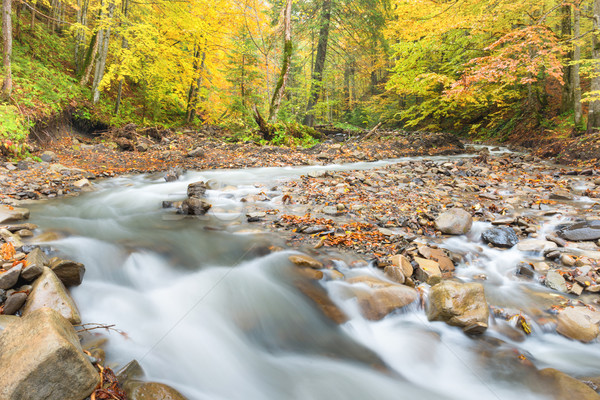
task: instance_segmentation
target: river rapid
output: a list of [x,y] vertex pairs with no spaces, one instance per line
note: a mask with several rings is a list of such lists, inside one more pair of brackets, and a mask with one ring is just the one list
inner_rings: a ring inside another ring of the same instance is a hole
[[[126,335],[111,332],[106,349],[109,363],[119,367],[136,358],[151,380],[168,383],[190,399],[451,399],[545,399],[540,386],[515,354],[522,354],[538,368],[553,367],[574,376],[600,376],[600,349],[597,344],[585,344],[557,335],[552,327],[534,323],[532,336],[521,338],[503,334],[504,320],[490,321],[490,329],[482,337],[472,338],[441,322],[429,322],[422,308],[414,304],[377,322],[363,319],[355,301],[343,297],[345,282],[323,279],[321,283],[332,299],[351,319],[338,327],[294,286],[289,259],[292,250],[269,253],[268,246],[283,246],[284,240],[275,233],[259,232],[245,222],[246,205],[239,200],[249,195],[268,192],[273,185],[324,167],[304,167],[188,172],[177,181],[168,183],[159,175],[126,176],[98,182],[95,191],[77,197],[32,205],[32,219],[42,230],[58,232],[62,236],[50,245],[87,267],[83,285],[71,290],[85,322],[112,324]],[[456,276],[468,282],[484,272],[488,278],[484,283],[488,302],[496,307],[517,308],[531,314],[547,307],[554,293],[535,281],[524,281],[513,274],[523,255],[519,250],[499,251],[483,245],[479,235],[490,223],[477,222],[469,235],[448,239],[440,246],[466,253],[470,263],[457,265]],[[218,182],[219,189],[208,191],[207,197],[213,208],[205,217],[183,218],[161,208],[161,201],[183,199],[189,183],[211,179]],[[339,260],[336,268],[346,276],[371,275],[382,278],[382,273],[372,266],[352,268]],[[328,170],[368,169],[390,164],[395,161],[329,166]],[[550,215],[540,234],[557,224]]]

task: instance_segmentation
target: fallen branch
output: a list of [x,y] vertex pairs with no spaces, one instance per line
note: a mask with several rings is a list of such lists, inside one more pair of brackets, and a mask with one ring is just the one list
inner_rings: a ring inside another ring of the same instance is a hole
[[380,121],[377,125],[368,132],[360,141],[363,141],[368,139],[372,137],[377,131],[384,123],[386,121]]

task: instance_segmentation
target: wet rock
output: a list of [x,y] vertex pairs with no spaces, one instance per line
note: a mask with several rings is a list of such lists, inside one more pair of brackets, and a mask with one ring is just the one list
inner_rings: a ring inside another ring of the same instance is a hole
[[560,257],[561,262],[565,265],[571,267],[575,265],[576,259],[571,256],[567,254],[562,254]]
[[84,178],[81,179],[76,181],[72,183],[73,186],[80,189],[89,188],[91,188],[91,184],[88,179]]
[[547,368],[539,371],[540,380],[544,386],[546,392],[552,396],[557,400],[577,399],[578,400],[598,400],[600,397],[594,390],[584,383],[555,369]]
[[206,183],[203,181],[198,181],[200,182],[195,182],[188,185],[187,192],[188,197],[193,198],[199,198],[204,197],[207,189]]
[[401,267],[393,265],[389,265],[384,268],[384,272],[387,277],[391,280],[400,284],[404,284],[406,278]]
[[447,256],[442,249],[435,248],[435,249],[427,246],[420,245],[418,248],[419,253],[424,257],[430,260],[436,261],[441,271],[446,272],[451,272],[455,270],[454,264],[451,259]]
[[391,257],[391,261],[392,265],[397,266],[401,268],[404,276],[407,277],[411,277],[413,274],[413,267],[410,262],[405,256],[401,255],[396,255]]
[[444,281],[432,287],[429,296],[429,300],[427,308],[427,316],[430,321],[442,321],[452,326],[456,326],[462,328],[472,334],[483,333],[487,328],[487,324],[489,316],[489,311],[482,284],[476,283],[467,283],[465,284],[452,281]]
[[212,206],[212,205],[202,199],[196,198],[188,198],[183,201],[181,208],[181,213],[187,215],[205,215]]
[[415,273],[416,278],[421,281],[432,285],[438,282],[442,279],[442,274],[439,265],[436,261],[429,260],[417,257],[413,259],[418,263],[418,267]]
[[26,256],[27,264],[26,268],[22,271],[21,275],[24,279],[28,281],[32,281],[39,277],[42,274],[44,266],[46,266],[48,262],[47,257],[39,247],[36,247]]
[[567,292],[567,287],[566,282],[562,275],[556,270],[552,270],[547,273],[545,283],[549,288],[565,293]]
[[323,272],[317,269],[301,267],[299,268],[295,268],[294,271],[297,274],[305,278],[313,280],[321,280],[324,276]]
[[545,250],[558,248],[557,247],[556,243],[544,240],[538,239],[528,239],[520,241],[517,245],[517,247],[520,251],[529,252],[540,252]]
[[506,226],[501,226],[493,228],[487,230],[482,233],[482,239],[487,243],[493,244],[494,246],[504,248],[510,248],[516,245],[519,241],[519,239],[515,232],[513,228]]
[[600,312],[595,312],[585,307],[568,307],[561,312],[558,316],[558,321],[557,332],[560,334],[569,338],[583,342],[589,342],[595,339],[600,334],[600,330],[598,324],[600,321]]
[[171,168],[165,173],[164,178],[166,182],[172,182],[177,181],[183,172],[184,171],[180,168],[176,167],[175,168]]
[[23,223],[21,224],[13,224],[0,227],[0,229],[5,229],[13,233],[23,230],[28,230],[32,231],[38,228],[38,226],[34,224],[30,223]]
[[337,207],[333,206],[325,206],[322,211],[323,211],[324,214],[334,216],[340,214],[340,212]]
[[99,375],[81,349],[77,335],[70,323],[54,310],[42,308],[10,324],[0,335],[0,399],[46,399],[81,400],[89,396],[100,380]]
[[549,198],[550,200],[565,201],[571,201],[575,198],[574,197],[571,193],[565,190],[557,190],[550,194]]
[[27,293],[14,293],[8,297],[4,305],[3,309],[2,314],[9,315],[14,315],[18,311],[19,311],[24,304],[27,298]]
[[531,266],[527,263],[519,263],[517,266],[517,274],[524,276],[528,278],[533,278],[534,276],[534,271],[533,271]]
[[23,316],[26,316],[44,307],[50,308],[56,311],[73,324],[80,324],[81,320],[79,312],[75,303],[60,280],[50,268],[45,267],[42,275],[34,282],[32,290],[23,309]]
[[118,380],[121,385],[126,385],[129,381],[142,379],[146,375],[143,369],[137,360],[133,360],[119,370],[116,376]]
[[203,158],[205,155],[205,153],[203,149],[199,147],[191,151],[186,154],[187,157],[196,158]]
[[183,395],[173,388],[165,384],[156,382],[137,382],[133,381],[125,385],[124,389],[128,396],[128,399],[133,400],[187,400]]
[[338,324],[342,324],[348,321],[348,317],[329,297],[326,291],[320,286],[316,285],[309,281],[303,280],[296,280],[294,283],[297,288],[316,305],[327,318]]
[[3,242],[12,243],[16,250],[23,246],[23,243],[18,236],[5,229],[0,229],[0,237],[5,241]]
[[302,233],[307,234],[314,234],[326,231],[329,228],[325,225],[312,225],[314,226],[310,226],[305,229],[302,230]]
[[13,287],[17,282],[21,273],[22,268],[22,264],[20,264],[11,268],[7,271],[0,274],[0,289],[9,289]]
[[438,230],[445,234],[457,235],[466,234],[471,228],[473,220],[471,214],[464,210],[458,208],[454,208],[441,214],[435,221],[435,225]]
[[391,284],[369,276],[359,276],[347,280],[347,282],[352,284],[351,291],[356,298],[362,314],[366,318],[370,320],[379,320],[396,310],[404,307],[412,303],[418,298],[418,294],[416,290],[407,286]]
[[76,286],[80,285],[83,279],[85,272],[85,266],[82,264],[74,261],[55,258],[50,261],[49,266],[56,275],[66,287]]
[[323,268],[323,264],[319,261],[309,256],[301,254],[302,255],[292,255],[288,257],[289,261],[298,266],[316,269],[320,269]]
[[19,317],[12,315],[0,315],[0,333],[10,324],[17,321],[20,321],[20,317]]
[[573,224],[558,231],[557,234],[562,238],[571,241],[592,241],[600,239],[600,221],[596,220],[591,221]]

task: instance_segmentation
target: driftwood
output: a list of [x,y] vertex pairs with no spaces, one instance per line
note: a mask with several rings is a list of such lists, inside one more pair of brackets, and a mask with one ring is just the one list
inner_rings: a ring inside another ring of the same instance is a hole
[[384,121],[381,121],[373,128],[363,137],[362,137],[360,141],[363,141],[375,136],[377,135],[375,135],[380,127],[384,124]]

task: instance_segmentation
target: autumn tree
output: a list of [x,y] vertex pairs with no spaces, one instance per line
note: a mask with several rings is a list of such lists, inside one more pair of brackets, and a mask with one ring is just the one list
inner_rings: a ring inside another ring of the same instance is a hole
[[12,17],[11,12],[12,0],[2,0],[2,26],[3,48],[3,80],[1,90],[3,98],[9,98],[11,94],[13,85],[12,80],[11,58],[12,56]]

